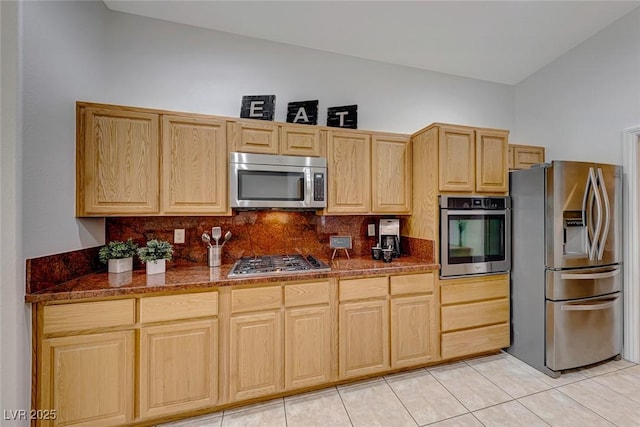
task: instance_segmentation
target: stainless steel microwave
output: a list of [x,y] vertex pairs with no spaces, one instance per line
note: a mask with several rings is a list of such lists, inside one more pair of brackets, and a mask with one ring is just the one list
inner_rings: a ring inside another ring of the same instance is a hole
[[321,209],[326,207],[327,181],[327,163],[326,158],[241,153],[233,151],[230,155],[229,179],[230,187],[230,203],[232,208],[241,209]]

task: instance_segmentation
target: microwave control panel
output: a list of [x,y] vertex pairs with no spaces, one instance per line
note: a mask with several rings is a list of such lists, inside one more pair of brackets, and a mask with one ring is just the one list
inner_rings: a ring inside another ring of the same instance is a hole
[[314,201],[325,201],[325,177],[324,173],[315,172],[313,175],[313,185],[314,189],[313,194]]

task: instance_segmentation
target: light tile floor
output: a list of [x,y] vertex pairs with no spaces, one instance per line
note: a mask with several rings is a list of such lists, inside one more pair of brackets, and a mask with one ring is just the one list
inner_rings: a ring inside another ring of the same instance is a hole
[[357,427],[448,426],[464,427],[469,426],[574,426],[578,427],[607,426],[640,426],[640,366],[624,360],[611,361],[588,368],[575,370],[562,375],[559,379],[552,379],[506,353],[502,352],[498,354],[386,376],[300,395],[293,396],[162,425],[162,427],[314,427],[353,426]]

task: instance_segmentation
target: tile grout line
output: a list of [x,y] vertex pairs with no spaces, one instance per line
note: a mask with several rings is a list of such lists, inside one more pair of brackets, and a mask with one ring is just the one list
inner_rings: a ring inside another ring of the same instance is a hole
[[350,423],[352,427],[354,426],[353,421],[351,418],[351,416],[342,397],[340,390],[337,386],[334,386],[337,392],[344,409],[346,413]]
[[[385,383],[396,397],[400,403],[402,405],[409,415],[413,420],[416,425],[417,426],[421,426],[420,425],[411,412],[406,406],[404,402],[402,400],[397,394],[391,385],[390,385],[385,376],[382,377]],[[415,372],[421,370],[419,369],[416,370],[411,372]]]

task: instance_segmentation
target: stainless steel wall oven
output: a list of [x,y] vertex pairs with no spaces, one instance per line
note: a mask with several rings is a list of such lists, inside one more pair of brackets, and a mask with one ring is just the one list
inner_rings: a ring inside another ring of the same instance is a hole
[[441,266],[440,277],[450,277],[492,273],[509,272],[511,265],[511,210],[509,197],[453,196],[439,196],[440,211],[440,260]]

